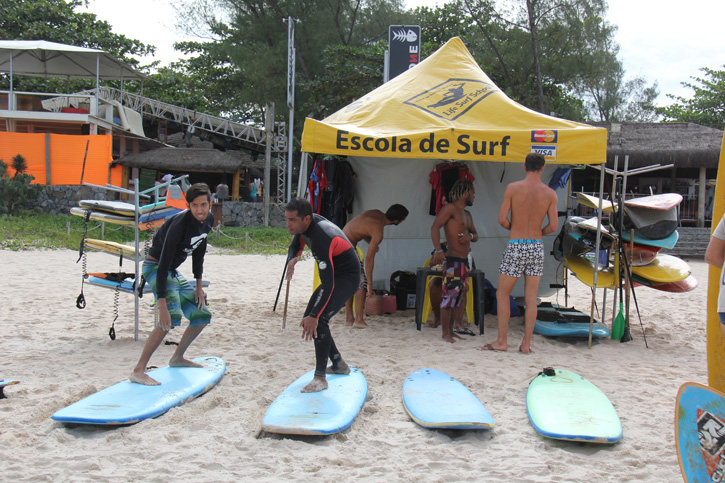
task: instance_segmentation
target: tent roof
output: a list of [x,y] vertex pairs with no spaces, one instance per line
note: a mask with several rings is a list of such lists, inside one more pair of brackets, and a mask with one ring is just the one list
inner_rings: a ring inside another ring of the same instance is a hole
[[[22,75],[51,77],[96,78],[97,64],[98,59],[98,73],[100,79],[128,80],[147,79],[147,76],[102,50],[80,47],[45,41],[3,40],[0,43],[0,72],[12,72],[16,75]],[[12,55],[12,67],[10,61]]]
[[527,154],[533,151],[544,153],[548,163],[567,164],[598,164],[606,161],[607,130],[549,116],[531,110],[509,99],[479,67],[461,40],[455,37],[424,61],[323,120],[306,119],[302,139],[302,151],[318,153],[371,157],[449,159],[479,161],[522,162]]

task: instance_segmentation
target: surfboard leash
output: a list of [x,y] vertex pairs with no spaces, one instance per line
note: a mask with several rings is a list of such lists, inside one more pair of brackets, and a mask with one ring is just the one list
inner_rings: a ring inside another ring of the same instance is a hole
[[108,333],[111,340],[115,340],[116,336],[115,331],[115,322],[118,318],[119,314],[119,306],[120,282],[116,287],[114,291],[114,317],[111,328],[110,328]]
[[91,210],[88,210],[84,217],[84,233],[79,246],[79,257],[76,263],[82,259],[82,280],[81,291],[76,300],[76,307],[83,310],[86,306],[86,301],[84,295],[84,283],[88,276],[87,271],[87,254],[85,250],[85,241],[87,236],[88,226]]

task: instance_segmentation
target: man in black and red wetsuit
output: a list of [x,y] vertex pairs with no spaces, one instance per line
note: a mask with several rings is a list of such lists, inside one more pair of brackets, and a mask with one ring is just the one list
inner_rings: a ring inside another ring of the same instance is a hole
[[[360,281],[360,263],[354,248],[340,228],[320,215],[313,214],[311,204],[304,199],[296,198],[287,203],[285,215],[288,231],[293,237],[288,254],[287,280],[292,278],[295,266],[305,246],[309,247],[318,265],[321,283],[312,294],[300,326],[303,327],[302,338],[307,341],[314,340],[316,359],[315,375],[311,383],[303,388],[301,392],[317,392],[327,388],[326,373],[349,374],[350,368],[343,360],[334,342],[328,325],[330,320],[356,292]],[[332,363],[331,367],[327,367],[328,357]]]

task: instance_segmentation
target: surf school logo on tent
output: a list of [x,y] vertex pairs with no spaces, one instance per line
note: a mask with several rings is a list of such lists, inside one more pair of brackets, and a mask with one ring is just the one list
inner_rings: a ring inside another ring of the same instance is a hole
[[403,103],[422,109],[431,114],[451,121],[457,119],[463,115],[479,102],[498,90],[492,85],[481,81],[465,79],[449,79],[449,80],[411,98]]

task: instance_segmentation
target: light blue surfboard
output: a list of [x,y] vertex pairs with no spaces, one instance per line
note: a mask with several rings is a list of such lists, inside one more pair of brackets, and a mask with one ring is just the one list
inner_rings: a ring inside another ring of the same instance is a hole
[[425,428],[448,429],[489,429],[494,427],[494,420],[481,401],[468,389],[461,383],[454,378],[438,370],[429,368],[424,368],[413,372],[406,379],[403,385],[403,401],[406,412],[417,423]]
[[567,370],[547,368],[533,379],[528,388],[526,398],[527,413],[532,424],[537,432],[549,438],[572,441],[598,443],[615,443],[622,439],[623,432],[622,425],[615,409],[606,396],[593,384],[581,376]]
[[[633,242],[639,245],[643,245],[671,249],[676,245],[680,234],[676,230],[670,235],[662,239],[650,239],[643,237],[635,228],[634,233],[634,238]],[[622,239],[629,242],[631,237],[630,231],[626,230],[621,234]]]
[[[588,338],[589,334],[590,326],[589,322],[572,322],[544,321],[536,320],[534,328],[534,332],[541,335],[559,337],[571,337]],[[601,322],[595,321],[592,328],[592,337],[597,338],[606,338],[610,336],[610,330]]]
[[119,425],[132,424],[161,415],[170,409],[188,402],[210,390],[222,377],[226,368],[223,360],[215,357],[201,357],[192,360],[205,366],[201,368],[187,367],[164,367],[148,372],[150,376],[162,384],[153,386],[132,383],[127,380],[102,390],[58,411],[51,416],[53,420],[65,423],[108,425]]
[[[92,285],[115,290],[117,287],[121,291],[129,293],[133,293],[133,279],[127,279],[122,282],[117,282],[91,275],[90,274],[86,282]],[[150,285],[146,284],[143,290],[144,293],[151,293],[152,291]],[[196,286],[196,279],[188,280],[188,281],[191,286],[195,288]],[[202,280],[202,287],[208,287],[210,281]]]
[[351,366],[350,375],[327,374],[328,388],[320,392],[308,393],[300,392],[302,388],[311,382],[314,376],[314,371],[308,372],[289,385],[270,405],[263,419],[262,430],[273,433],[300,435],[326,435],[340,432],[348,428],[356,418],[366,399],[368,386],[365,377],[358,369]]
[[684,482],[703,482],[718,481],[722,476],[725,465],[725,394],[713,388],[698,383],[688,382],[680,387],[677,397],[675,416],[675,429],[677,454]]

